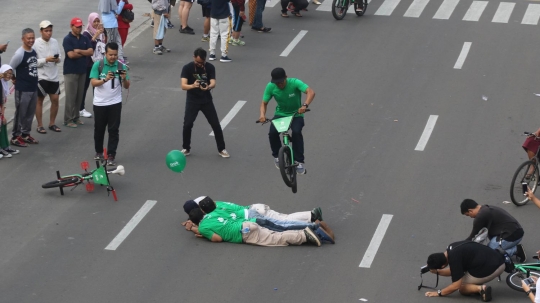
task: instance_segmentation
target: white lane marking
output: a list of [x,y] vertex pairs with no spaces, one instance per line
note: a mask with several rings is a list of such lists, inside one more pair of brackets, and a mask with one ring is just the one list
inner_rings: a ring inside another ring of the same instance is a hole
[[455,8],[459,2],[459,0],[444,0],[434,16],[433,19],[449,19]]
[[461,69],[467,56],[469,51],[471,47],[472,42],[465,42],[463,46],[460,54],[454,66],[454,69]]
[[471,5],[463,18],[464,21],[478,21],[480,18],[482,14],[488,3],[488,1],[473,1]]
[[492,20],[492,22],[499,23],[508,23],[509,19],[514,8],[515,7],[515,3],[507,2],[501,2]]
[[278,0],[267,0],[265,6],[266,7],[275,7],[276,5],[277,4],[281,2]]
[[129,235],[145,216],[152,208],[158,201],[152,200],[147,200],[145,204],[142,207],[133,217],[120,232],[109,244],[104,250],[116,250],[120,245]]
[[305,30],[301,30],[297,35],[291,42],[287,47],[280,55],[280,56],[285,57],[287,57],[289,54],[300,41],[307,33],[309,31]]
[[371,265],[378,250],[393,216],[394,215],[384,214],[381,219],[373,237],[369,245],[359,266],[363,268],[370,268]]
[[[223,119],[220,124],[222,129],[223,130],[230,122],[234,117],[240,110],[247,101],[238,101],[225,117]],[[208,135],[213,136],[214,136],[214,132],[213,131]]]
[[387,16],[391,15],[391,14],[398,4],[399,4],[400,0],[387,0],[383,2],[379,8],[375,13],[375,15],[382,15]]
[[425,8],[429,1],[430,0],[414,0],[412,4],[410,5],[408,9],[404,15],[404,17],[409,17],[418,18],[421,14],[422,12]]
[[423,151],[425,148],[433,130],[435,125],[438,118],[438,115],[430,115],[424,130],[417,145],[415,149],[417,151]]
[[540,16],[540,4],[529,4],[526,11],[521,23],[522,24],[526,24],[535,25],[538,23]]

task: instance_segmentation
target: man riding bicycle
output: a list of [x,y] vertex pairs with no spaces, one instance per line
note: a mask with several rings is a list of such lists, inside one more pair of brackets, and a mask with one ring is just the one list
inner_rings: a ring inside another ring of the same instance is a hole
[[[291,124],[292,134],[292,140],[294,157],[299,166],[295,167],[298,174],[305,174],[306,172],[304,165],[304,145],[302,131],[304,124],[303,114],[315,97],[315,93],[309,86],[298,79],[294,78],[288,78],[283,68],[274,68],[271,73],[271,82],[267,84],[266,88],[263,95],[263,99],[260,108],[260,115],[259,122],[266,122],[266,113],[268,102],[274,97],[277,103],[276,110],[273,119],[292,116],[298,113],[293,119]],[[277,129],[271,123],[269,131],[269,140],[276,168],[279,168],[278,152],[282,145]],[[305,93],[307,96],[305,103],[301,103],[301,93]]]

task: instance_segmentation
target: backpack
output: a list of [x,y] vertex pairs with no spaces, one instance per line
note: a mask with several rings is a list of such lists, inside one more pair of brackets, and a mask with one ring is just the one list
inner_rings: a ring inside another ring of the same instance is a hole
[[134,21],[134,14],[131,10],[125,9],[124,11],[123,9],[120,15],[125,22],[130,23]]

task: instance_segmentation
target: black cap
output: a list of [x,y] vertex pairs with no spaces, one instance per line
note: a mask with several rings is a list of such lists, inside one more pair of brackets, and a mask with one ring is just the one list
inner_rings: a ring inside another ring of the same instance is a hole
[[283,82],[286,78],[287,77],[284,69],[279,67],[278,68],[274,68],[271,73],[271,78],[272,76],[271,82],[274,83],[279,83]]
[[193,200],[189,200],[185,202],[184,207],[183,207],[185,212],[189,215],[190,211],[194,209],[199,208],[199,205]]

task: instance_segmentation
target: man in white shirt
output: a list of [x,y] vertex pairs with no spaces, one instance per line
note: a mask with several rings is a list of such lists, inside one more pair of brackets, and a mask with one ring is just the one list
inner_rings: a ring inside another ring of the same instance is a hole
[[38,96],[35,116],[38,124],[37,132],[41,134],[45,134],[47,130],[43,127],[42,116],[43,99],[48,95],[51,101],[49,129],[55,132],[61,132],[61,129],[55,125],[55,121],[58,111],[60,90],[57,64],[61,61],[60,49],[57,40],[52,38],[53,28],[53,24],[47,20],[43,20],[40,24],[41,37],[35,40],[34,49],[37,53],[38,87]]
[[94,92],[93,107],[95,123],[94,126],[95,156],[94,160],[101,160],[103,157],[103,147],[105,132],[107,128],[109,137],[107,147],[107,155],[108,153],[107,165],[115,166],[116,151],[119,141],[119,129],[121,117],[122,103],[122,88],[129,89],[130,85],[129,76],[124,65],[118,62],[118,56],[119,45],[114,42],[109,42],[106,46],[105,58],[94,63],[90,75],[92,85],[95,89]]

